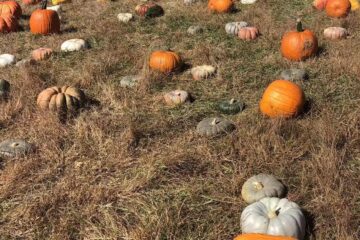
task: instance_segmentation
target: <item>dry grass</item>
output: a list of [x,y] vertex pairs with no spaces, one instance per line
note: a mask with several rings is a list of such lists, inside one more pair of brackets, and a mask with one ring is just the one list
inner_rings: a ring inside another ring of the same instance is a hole
[[[116,16],[118,12],[132,12],[138,0],[120,0],[105,4],[88,1],[73,0],[72,4],[64,5],[62,35],[35,38],[28,31],[28,20],[21,20],[24,31],[0,36],[0,53],[13,53],[19,58],[27,57],[33,49],[44,46],[59,50],[61,42],[70,38],[86,38],[92,48],[83,52],[64,54],[58,53],[49,60],[32,67],[20,70],[14,66],[2,70],[2,78],[10,80],[12,87],[11,100],[1,104],[0,124],[2,140],[12,137],[22,137],[36,144],[37,152],[25,158],[10,160],[3,159],[0,174],[0,239],[125,239],[129,240],[160,239],[230,239],[240,232],[240,215],[245,205],[240,195],[241,186],[249,176],[262,172],[271,173],[279,177],[289,188],[288,197],[301,205],[306,213],[308,222],[308,239],[341,240],[355,240],[360,238],[360,200],[359,195],[360,175],[360,63],[360,21],[359,12],[353,13],[345,20],[332,20],[310,9],[310,0],[260,0],[254,6],[238,6],[242,10],[236,14],[212,15],[207,12],[205,0],[191,7],[184,7],[181,0],[159,1],[166,13],[163,17],[147,21],[140,18],[128,25],[118,23]],[[278,77],[279,71],[290,66],[303,66],[310,72],[310,80],[300,83],[311,103],[311,109],[297,120],[273,121],[259,115],[258,101],[266,85]],[[192,81],[188,73],[184,72],[173,76],[149,75],[141,89],[128,90],[119,87],[120,76],[143,71],[144,58],[150,49],[166,45],[180,53],[189,65],[212,64],[218,67],[217,79],[200,82]],[[38,112],[35,103],[36,96],[43,88],[54,85],[70,84],[81,87],[96,104],[91,104],[76,118],[63,125],[53,116]],[[317,33],[322,51],[317,57],[302,63],[290,63],[281,58],[278,50],[282,33],[293,27],[294,20],[301,15],[305,25]],[[218,100],[235,96],[245,100],[248,106],[245,112],[229,118],[237,124],[237,131],[229,136],[213,139],[200,138],[194,132],[196,124],[205,116],[219,115],[213,106]],[[223,24],[233,20],[244,20],[259,27],[262,33],[261,39],[248,44],[225,34]],[[190,91],[196,99],[194,103],[174,109],[167,108],[157,99],[161,92],[179,88]],[[351,38],[340,42],[331,42],[322,38],[322,28],[332,25],[346,25],[351,33]],[[188,36],[185,30],[192,24],[202,24],[206,29],[202,35]],[[34,8],[28,7],[23,10],[28,16]]]

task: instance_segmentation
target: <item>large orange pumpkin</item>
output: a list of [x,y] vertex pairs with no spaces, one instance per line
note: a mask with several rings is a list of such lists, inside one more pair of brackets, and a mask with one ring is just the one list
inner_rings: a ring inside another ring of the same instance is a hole
[[351,9],[351,4],[349,0],[328,0],[325,7],[326,13],[328,16],[337,18],[346,17]]
[[60,20],[58,15],[56,11],[46,9],[47,4],[47,0],[44,0],[42,3],[41,9],[36,10],[31,14],[30,21],[30,31],[34,34],[41,34],[45,35],[55,33],[59,33],[60,31]]
[[17,30],[18,28],[18,22],[15,16],[16,12],[16,11],[12,6],[5,3],[1,3],[0,6],[0,32],[3,33],[12,32]]
[[0,10],[1,14],[9,13],[15,17],[16,18],[20,18],[22,14],[22,10],[20,5],[15,1],[7,1],[3,2],[0,2]]
[[154,70],[157,70],[164,73],[168,73],[173,71],[180,67],[182,63],[182,61],[180,57],[177,53],[170,51],[156,51],[151,54],[149,64],[150,68]]
[[303,109],[305,101],[305,97],[301,87],[294,83],[290,81],[286,80],[274,80],[266,89],[264,93],[260,102],[260,109],[263,114],[272,118],[279,117],[290,118],[298,115]]
[[233,0],[209,0],[208,5],[208,9],[211,11],[220,13],[224,13],[229,12],[233,9],[234,5]]
[[318,42],[316,37],[312,31],[302,28],[302,24],[300,19],[298,19],[297,24],[297,31],[292,31],[285,33],[282,39],[281,44],[281,52],[284,57],[290,60],[296,61],[300,61],[310,57],[316,54],[318,49]]
[[251,234],[243,234],[236,237],[235,238],[234,240],[296,240],[296,239],[292,237],[282,236],[277,236],[261,234],[253,233],[249,233]]

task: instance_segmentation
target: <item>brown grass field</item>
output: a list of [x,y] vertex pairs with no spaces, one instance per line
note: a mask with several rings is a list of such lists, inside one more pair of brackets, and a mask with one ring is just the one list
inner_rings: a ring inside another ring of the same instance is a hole
[[[264,172],[274,174],[288,187],[288,198],[296,202],[303,208],[307,218],[307,240],[360,240],[360,11],[352,12],[347,18],[339,20],[328,18],[324,12],[316,12],[311,5],[312,0],[260,0],[254,5],[245,6],[236,1],[239,11],[232,14],[218,15],[209,13],[204,0],[192,6],[186,7],[181,0],[158,0],[165,10],[165,16],[147,20],[138,17],[129,24],[120,23],[115,16],[121,12],[132,12],[140,0],[119,0],[101,4],[94,1],[74,0],[69,4],[63,5],[61,35],[35,36],[29,32],[28,18],[35,7],[23,7],[24,17],[21,21],[22,31],[0,35],[0,53],[14,54],[19,59],[28,57],[31,51],[39,47],[50,47],[57,51],[50,59],[26,68],[8,67],[1,70],[1,78],[6,79],[12,84],[10,101],[1,103],[0,112],[1,141],[10,138],[24,138],[36,145],[36,152],[25,157],[1,160],[0,179],[0,239],[50,239],[197,240],[230,240],[241,232],[240,215],[246,204],[240,194],[242,184],[252,175]],[[310,78],[300,83],[310,104],[308,110],[298,118],[287,120],[272,120],[261,116],[258,104],[265,87],[279,76],[279,71],[291,67],[302,67],[308,70]],[[151,73],[138,89],[125,89],[120,87],[120,77],[145,71],[144,64],[150,51],[164,45],[179,53],[189,66],[211,64],[219,68],[216,78],[204,81],[194,81],[187,71],[169,76]],[[61,124],[54,115],[38,111],[35,98],[46,87],[65,84],[80,87],[91,100],[78,117]],[[279,49],[282,33],[294,28],[295,19],[301,16],[304,26],[313,30],[319,38],[320,51],[317,56],[300,63],[288,62],[281,57]],[[243,99],[247,105],[246,110],[238,115],[226,117],[234,122],[238,128],[232,134],[219,138],[200,138],[195,131],[197,123],[205,117],[221,115],[214,106],[218,101],[232,97]],[[225,33],[224,23],[243,20],[259,28],[262,34],[255,42],[244,42]],[[196,99],[193,103],[174,108],[166,107],[160,99],[163,93],[178,88],[189,91]],[[71,38],[85,38],[92,48],[81,52],[60,53],[60,43]],[[328,26],[345,26],[351,33],[347,40],[335,41],[325,40],[321,31]],[[194,36],[186,34],[187,27],[197,23],[205,27],[204,33]]]

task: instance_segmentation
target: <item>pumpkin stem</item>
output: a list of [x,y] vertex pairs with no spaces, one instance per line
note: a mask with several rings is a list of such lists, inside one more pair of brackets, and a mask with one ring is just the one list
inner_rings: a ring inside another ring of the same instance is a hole
[[303,32],[304,31],[302,25],[301,19],[299,19],[301,18],[297,19],[297,31],[299,32]]
[[269,212],[268,215],[269,218],[274,218],[278,216],[280,212],[281,208],[278,209],[274,211]]
[[219,122],[218,121],[215,117],[211,123],[211,125],[215,125]]
[[230,104],[234,104],[236,101],[233,97],[229,102]]
[[41,9],[43,9],[43,10],[47,8],[47,0],[43,0],[41,3]]
[[254,185],[257,190],[260,190],[264,188],[263,184],[260,182],[254,182]]

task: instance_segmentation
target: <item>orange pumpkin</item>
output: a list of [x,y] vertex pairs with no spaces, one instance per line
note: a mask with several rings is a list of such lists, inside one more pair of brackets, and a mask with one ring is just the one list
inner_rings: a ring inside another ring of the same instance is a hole
[[281,44],[281,52],[283,56],[289,60],[298,61],[304,60],[316,54],[318,49],[318,42],[316,37],[312,31],[302,28],[302,24],[300,19],[298,19],[297,24],[297,31],[292,31],[285,33],[282,39]]
[[74,87],[64,86],[62,87],[51,87],[44,90],[38,95],[37,100],[37,104],[40,109],[46,110],[48,109],[60,113],[72,113],[77,111],[83,106],[85,99],[85,94],[79,89]]
[[41,2],[41,0],[23,0],[23,3],[26,5],[35,5]]
[[31,55],[32,59],[37,60],[35,61],[39,61],[47,59],[52,55],[53,50],[50,48],[40,48],[38,49],[37,49],[33,51],[32,51]]
[[263,234],[251,233],[249,234],[243,234],[236,237],[235,238],[234,240],[296,240],[296,239],[292,237],[282,236],[276,236]]
[[325,7],[326,13],[328,16],[337,18],[346,17],[350,11],[351,9],[351,4],[349,0],[328,0],[326,5]]
[[16,18],[12,12],[11,11],[9,6],[5,4],[1,4],[0,7],[0,32],[3,33],[12,32],[17,30],[18,28],[18,22]]
[[208,5],[208,9],[213,12],[224,13],[229,12],[233,9],[234,5],[233,1],[231,0],[209,0]]
[[279,117],[283,117],[288,118],[296,116],[302,111],[304,106],[305,100],[305,96],[300,86],[290,81],[286,80],[274,80],[266,89],[264,93],[260,102],[260,109],[263,114],[272,118]]
[[58,33],[60,32],[60,20],[58,15],[56,11],[46,9],[47,5],[47,0],[44,0],[42,3],[41,9],[36,10],[31,14],[30,21],[30,31],[34,34],[41,34],[45,35],[49,34]]
[[22,10],[20,5],[15,1],[7,1],[3,2],[0,2],[0,10],[1,14],[9,13],[15,17],[16,19],[20,18],[22,14]]
[[169,73],[177,69],[181,66],[182,62],[181,58],[178,54],[171,51],[156,51],[151,54],[149,64],[150,68],[154,70],[157,70],[164,73]]

